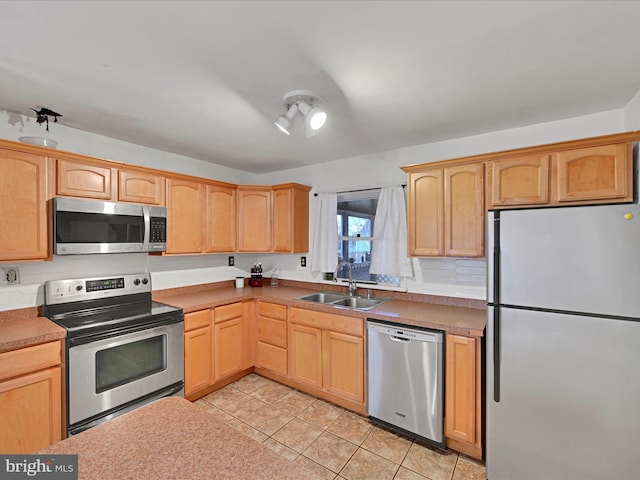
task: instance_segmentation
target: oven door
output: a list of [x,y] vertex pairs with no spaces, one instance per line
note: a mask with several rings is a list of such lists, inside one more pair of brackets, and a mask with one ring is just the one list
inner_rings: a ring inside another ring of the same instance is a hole
[[68,350],[68,423],[70,429],[76,424],[101,415],[108,415],[112,410],[140,399],[148,398],[174,384],[183,382],[184,373],[183,338],[183,321],[152,327],[142,330],[114,335],[105,334],[103,338],[75,346],[71,345]]

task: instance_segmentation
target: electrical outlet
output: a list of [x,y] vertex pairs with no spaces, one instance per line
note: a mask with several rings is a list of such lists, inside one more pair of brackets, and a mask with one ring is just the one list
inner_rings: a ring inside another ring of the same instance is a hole
[[228,259],[228,266],[234,266],[234,256],[229,256]]
[[305,256],[302,256],[301,259],[301,265],[302,267],[306,267],[307,262],[305,261],[307,260]]
[[2,275],[0,279],[0,284],[4,284],[11,285],[20,284],[20,271],[18,267],[14,266],[8,266],[4,267],[0,267],[0,271]]

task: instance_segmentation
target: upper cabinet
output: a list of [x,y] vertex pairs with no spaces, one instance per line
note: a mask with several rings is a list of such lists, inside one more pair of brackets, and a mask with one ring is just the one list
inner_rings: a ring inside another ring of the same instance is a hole
[[114,163],[95,161],[77,161],[65,159],[58,159],[56,169],[56,195],[68,196],[156,205],[165,205],[165,192],[164,177],[153,172],[142,169],[124,168],[117,168]]
[[205,200],[205,184],[178,178],[166,178],[167,229],[167,248],[166,253],[171,254],[200,253],[204,251],[204,222]]
[[118,169],[118,201],[163,206],[165,205],[165,178],[157,174],[143,171],[126,169]]
[[207,253],[230,252],[235,252],[237,244],[237,186],[220,184],[206,184],[206,238],[205,243]]
[[487,185],[488,191],[487,208],[551,206],[560,206],[574,204],[594,204],[633,201],[633,173],[631,143],[623,143],[557,151],[552,153],[502,158],[487,161]]
[[270,187],[258,186],[238,186],[238,252],[268,252],[272,250],[272,192]]
[[272,186],[273,196],[273,252],[300,253],[309,251],[309,238],[308,234],[309,216],[309,195],[310,187],[298,184],[286,184]]
[[518,157],[487,161],[487,202],[488,208],[521,205],[543,205],[549,202],[550,154]]
[[50,197],[49,181],[52,160],[43,155],[0,149],[0,162],[2,166],[2,175],[0,175],[0,261],[31,260],[43,260],[49,258],[49,237],[47,201]]
[[482,163],[472,163],[429,168],[427,164],[421,169],[412,170],[408,175],[408,232],[409,254],[415,256],[456,256],[475,257],[484,255],[484,180],[483,175],[484,167]]
[[592,201],[600,202],[615,201],[633,201],[632,146],[629,144],[608,145],[558,152],[557,157],[556,188],[556,200],[561,203],[569,202]]

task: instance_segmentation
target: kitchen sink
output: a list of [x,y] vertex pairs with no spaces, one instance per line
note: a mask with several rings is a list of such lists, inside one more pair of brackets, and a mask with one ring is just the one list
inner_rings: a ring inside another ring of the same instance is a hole
[[364,298],[360,297],[347,297],[332,303],[335,307],[349,308],[361,310],[367,310],[387,301],[387,299]]
[[355,296],[353,297],[339,294],[322,292],[320,292],[298,297],[299,301],[300,300],[324,304],[338,308],[360,310],[368,310],[389,300],[385,298],[367,298]]
[[346,297],[343,295],[339,294],[319,292],[320,293],[316,293],[304,296],[297,298],[300,300],[326,304],[341,300]]

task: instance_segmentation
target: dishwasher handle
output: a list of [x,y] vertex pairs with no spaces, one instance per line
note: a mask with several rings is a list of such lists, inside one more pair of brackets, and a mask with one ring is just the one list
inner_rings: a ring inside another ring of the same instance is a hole
[[393,341],[405,343],[407,343],[411,342],[411,339],[409,338],[404,337],[400,337],[393,335],[389,335],[390,339]]

